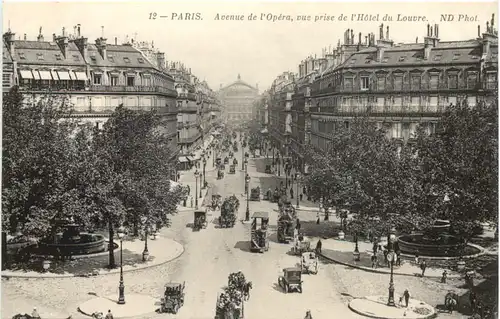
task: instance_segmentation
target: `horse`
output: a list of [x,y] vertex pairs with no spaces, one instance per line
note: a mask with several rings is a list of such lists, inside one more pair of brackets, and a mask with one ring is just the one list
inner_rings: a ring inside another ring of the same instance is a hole
[[445,297],[445,303],[446,309],[450,312],[448,313],[453,313],[453,311],[457,308],[458,304],[458,295],[454,293],[448,293]]
[[248,301],[250,297],[250,291],[252,288],[252,282],[248,282],[243,286],[243,290],[244,300],[247,301]]

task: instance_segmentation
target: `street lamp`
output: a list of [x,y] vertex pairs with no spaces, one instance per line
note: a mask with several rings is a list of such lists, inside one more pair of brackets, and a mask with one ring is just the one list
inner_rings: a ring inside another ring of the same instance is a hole
[[120,271],[119,292],[119,298],[117,303],[121,305],[126,303],[125,302],[124,289],[125,289],[123,275],[123,239],[125,235],[125,231],[123,227],[120,227],[117,234],[120,240]]
[[394,295],[394,291],[393,270],[394,263],[397,259],[397,256],[395,252],[395,245],[397,244],[396,231],[394,227],[391,229],[389,233],[388,240],[388,248],[389,252],[387,255],[387,260],[390,264],[390,268],[391,270],[390,274],[389,293],[388,302],[387,306],[393,306],[395,307]]
[[203,184],[205,187],[206,183],[206,165],[207,161],[205,157],[205,154],[203,157]]
[[278,172],[278,176],[280,176],[280,170],[281,172],[280,165],[280,155],[281,154],[277,153],[277,158]]
[[247,203],[245,217],[245,221],[249,221],[250,217],[249,206],[249,192],[248,192],[250,180],[250,177],[247,173],[246,175],[245,180],[247,187],[246,185],[247,193]]
[[142,258],[143,262],[145,262],[147,261],[149,257],[148,244],[148,224],[147,218],[143,217],[143,223],[145,226],[145,245],[144,250],[142,254]]
[[197,210],[198,208],[198,187],[197,189],[198,185],[198,179],[199,173],[197,169],[194,174],[195,178],[195,205]]
[[203,177],[205,176],[201,173],[200,172],[199,188],[200,192],[199,193],[199,198],[202,198],[202,177]]
[[299,205],[300,200],[299,202],[299,181],[300,175],[301,174],[297,173],[295,175],[296,186],[297,188],[296,195],[296,206],[297,208],[301,207]]

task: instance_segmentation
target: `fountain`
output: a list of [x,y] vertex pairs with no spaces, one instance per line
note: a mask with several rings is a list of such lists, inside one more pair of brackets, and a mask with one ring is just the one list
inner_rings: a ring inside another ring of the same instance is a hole
[[438,257],[458,257],[466,255],[472,255],[480,252],[480,250],[469,246],[463,238],[449,233],[450,225],[450,221],[437,220],[430,230],[420,233],[415,233],[399,236],[398,240],[400,249],[403,254],[417,255],[421,256]]
[[39,246],[40,251],[48,253],[52,255],[58,254],[64,256],[87,255],[102,252],[106,250],[106,242],[103,235],[78,231],[80,226],[72,221],[70,220],[57,221],[59,228],[64,231],[59,232],[48,238],[46,238],[40,241]]

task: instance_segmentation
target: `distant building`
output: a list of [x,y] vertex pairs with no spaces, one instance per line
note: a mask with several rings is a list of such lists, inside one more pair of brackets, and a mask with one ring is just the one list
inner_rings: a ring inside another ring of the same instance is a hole
[[142,53],[133,42],[119,45],[115,37],[114,44],[108,44],[106,39],[101,37],[90,43],[80,33],[80,25],[74,28],[74,34],[67,34],[64,27],[60,36],[53,35],[51,41],[44,40],[41,27],[36,41],[28,40],[25,35],[23,40],[15,40],[15,34],[9,31],[3,35],[3,72],[3,92],[16,85],[29,97],[35,98],[49,94],[68,98],[74,107],[74,116],[99,127],[107,120],[117,106],[121,104],[132,110],[148,110],[155,109],[164,119],[161,129],[170,141],[170,148],[172,152],[172,161],[177,161],[177,114],[176,101],[177,93],[174,88],[174,80],[165,70],[166,63],[164,53],[156,51],[148,55]]
[[250,121],[252,118],[253,103],[259,98],[258,89],[241,80],[240,74],[236,81],[220,89],[218,94],[224,107],[224,113],[227,123],[236,125],[245,122]]

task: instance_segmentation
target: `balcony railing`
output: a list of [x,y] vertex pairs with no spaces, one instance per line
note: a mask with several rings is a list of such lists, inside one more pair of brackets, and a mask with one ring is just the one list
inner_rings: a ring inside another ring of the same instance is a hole
[[116,86],[102,85],[92,85],[88,87],[88,91],[101,92],[119,92],[142,93],[162,93],[167,94],[173,96],[177,96],[177,91],[168,88],[157,86],[128,86],[120,85]]

